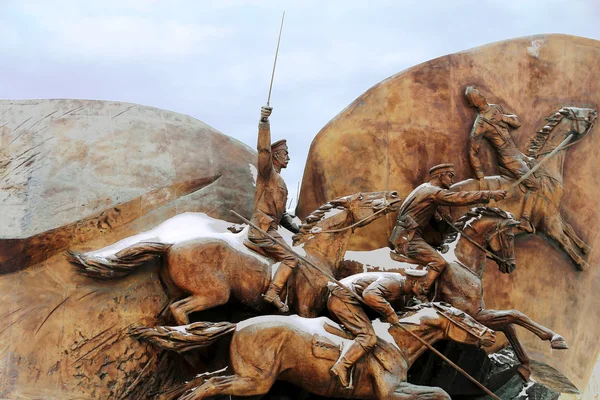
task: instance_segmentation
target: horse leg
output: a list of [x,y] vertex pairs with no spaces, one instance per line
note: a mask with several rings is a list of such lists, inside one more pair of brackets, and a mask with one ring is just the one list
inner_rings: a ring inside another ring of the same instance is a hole
[[536,335],[542,340],[549,340],[553,349],[567,349],[568,347],[565,341],[562,337],[551,330],[539,324],[532,320],[525,314],[517,310],[490,310],[484,309],[478,313],[475,317],[477,321],[490,328],[496,330],[503,330],[508,324],[516,324],[525,328]]
[[561,219],[563,225],[563,229],[565,233],[575,244],[584,254],[588,254],[591,252],[592,248],[579,237],[571,225]]
[[557,241],[560,247],[565,251],[575,264],[577,269],[582,271],[588,269],[589,265],[577,252],[568,236],[564,230],[564,225],[562,221],[558,216],[555,216],[545,221],[546,234],[551,238]]
[[220,287],[219,290],[211,290],[209,292],[202,294],[196,294],[175,302],[171,304],[170,309],[175,320],[178,325],[186,325],[190,323],[189,318],[189,313],[201,311],[221,305],[225,304],[228,302],[230,295],[229,289],[224,287]]
[[451,398],[444,390],[438,387],[432,387],[416,385],[405,382],[402,382],[396,386],[395,390],[387,396],[378,397],[382,400],[386,399],[393,400],[450,400]]
[[501,330],[507,338],[513,349],[517,358],[521,364],[517,367],[517,371],[521,376],[525,382],[528,382],[530,377],[531,372],[530,363],[530,359],[527,354],[517,337],[516,330],[512,324],[508,324],[501,328]]
[[251,396],[264,395],[269,391],[275,380],[264,376],[254,377],[241,376],[236,374],[236,375],[213,377],[209,379],[201,385],[195,388],[191,389],[182,396],[179,400],[199,400],[218,395]]
[[307,267],[301,264],[296,267],[294,279],[290,281],[294,286],[294,300],[293,302],[296,306],[298,315],[307,318],[313,318],[317,317],[325,306],[327,290],[327,279],[320,275],[316,274]]

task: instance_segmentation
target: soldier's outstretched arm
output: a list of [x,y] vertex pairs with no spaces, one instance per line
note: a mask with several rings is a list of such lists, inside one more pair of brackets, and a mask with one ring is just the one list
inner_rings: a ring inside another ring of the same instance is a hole
[[268,178],[273,170],[272,164],[271,141],[269,117],[272,111],[271,107],[262,106],[261,109],[261,118],[259,124],[257,148],[258,154],[258,173],[264,178]]
[[507,194],[507,190],[500,190],[492,191],[488,190],[478,191],[472,191],[452,192],[441,188],[435,195],[435,203],[439,205],[449,206],[453,205],[460,206],[464,206],[473,205],[481,203],[487,203],[492,199],[497,201],[505,198]]

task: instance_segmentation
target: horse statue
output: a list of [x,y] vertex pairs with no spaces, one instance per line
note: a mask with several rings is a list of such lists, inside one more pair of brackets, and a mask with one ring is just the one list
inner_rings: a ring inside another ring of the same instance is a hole
[[[491,257],[498,265],[501,272],[509,273],[515,270],[516,266],[514,254],[514,236],[513,229],[520,224],[511,214],[497,208],[478,207],[471,210],[457,221],[456,226],[462,233],[455,232],[447,237],[445,244],[449,249],[443,256],[448,265],[438,278],[435,289],[430,295],[434,300],[446,302],[467,313],[480,323],[491,329],[503,332],[511,344],[520,363],[517,370],[524,379],[528,381],[530,374],[530,360],[518,339],[513,324],[521,326],[536,334],[540,339],[550,341],[552,349],[567,349],[568,347],[563,337],[535,322],[518,310],[488,310],[484,305],[482,280],[487,256]],[[405,268],[414,268],[417,262],[393,252],[389,253],[393,259],[379,265],[375,270],[395,271],[402,273]],[[380,250],[376,250],[369,252],[352,252],[353,259],[348,257],[345,261],[356,261],[355,265],[360,266],[365,260],[377,258],[370,255]],[[354,273],[364,272],[355,269]]]
[[[87,253],[70,252],[70,260],[76,267],[79,273],[95,279],[107,280],[125,277],[155,257],[161,260],[159,272],[170,298],[179,299],[170,305],[170,310],[177,324],[189,324],[189,314],[225,304],[234,299],[259,312],[267,310],[261,296],[269,285],[278,264],[246,248],[242,243],[247,234],[248,227],[238,233],[228,232],[227,227],[232,224],[214,219],[202,213],[183,213],[167,220],[153,229],[125,239],[107,247]],[[386,214],[397,210],[401,200],[396,191],[385,191],[354,194],[336,199],[322,206],[308,224],[310,231],[303,227],[294,244],[302,243],[304,248],[295,246],[295,251],[312,261],[332,275],[336,275],[336,270],[345,253],[350,236],[354,228],[364,226]],[[309,282],[303,275],[294,280],[294,292],[300,295],[294,304],[299,314],[305,316],[317,314],[324,306],[327,293],[327,279]]]
[[[182,352],[195,348],[209,346],[221,337],[233,335],[230,345],[230,364],[234,373],[223,376],[200,375],[179,387],[165,391],[163,398],[187,400],[198,400],[218,395],[250,396],[266,394],[277,379],[287,381],[315,394],[328,397],[369,399],[418,400],[451,399],[441,388],[412,385],[406,382],[408,369],[427,348],[402,328],[374,320],[373,325],[378,336],[377,345],[373,351],[357,363],[352,374],[353,388],[341,388],[339,381],[330,372],[331,367],[350,345],[353,339],[328,318],[303,318],[296,315],[288,316],[271,315],[252,318],[236,324],[227,322],[214,323],[200,322],[185,326],[148,328],[142,327],[132,329],[131,334],[141,340],[147,340],[165,349]],[[442,339],[449,339],[462,343],[488,346],[494,343],[496,334],[456,308],[435,304],[416,311],[409,311],[400,320],[400,324],[430,344]]]
[[[535,228],[557,242],[574,263],[578,270],[584,270],[588,268],[588,264],[579,253],[588,254],[592,249],[576,233],[572,226],[565,221],[560,213],[560,203],[564,194],[563,175],[563,166],[567,148],[582,139],[591,129],[597,117],[597,111],[589,108],[563,107],[547,119],[547,124],[536,133],[529,146],[528,155],[532,157],[531,162],[532,167],[553,150],[572,133],[574,135],[569,144],[545,162],[534,174],[540,182],[540,188],[532,211],[531,222]],[[508,196],[496,204],[515,215],[520,220],[527,191],[525,187],[521,185],[510,189]],[[488,187],[495,190],[508,189],[515,181],[508,171],[502,170],[502,175],[485,177]],[[454,184],[450,190],[459,191],[479,190],[479,184],[477,180],[470,179]],[[463,215],[466,210],[464,207],[453,207],[452,211],[454,218]]]

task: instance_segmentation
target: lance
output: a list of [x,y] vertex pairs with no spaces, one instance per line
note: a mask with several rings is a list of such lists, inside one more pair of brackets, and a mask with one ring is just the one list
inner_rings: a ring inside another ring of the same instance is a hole
[[277,45],[274,62],[272,73],[269,90],[267,102],[267,107],[269,107],[272,89],[274,78],[274,76],[277,60],[281,37],[284,20],[285,15],[285,11],[283,11],[280,29]]
[[507,190],[511,190],[516,187],[522,182],[530,176],[539,168],[550,158],[553,156],[564,147],[565,147],[574,136],[574,134],[570,134],[567,138],[560,143],[553,151],[548,154],[539,162],[525,174],[521,177],[515,182],[509,186]]
[[233,210],[230,210],[233,214],[252,227],[258,231],[264,236],[269,239],[278,244],[285,250],[302,261],[307,265],[315,269],[330,280],[353,295],[357,300],[362,301],[362,299],[358,295],[351,291],[342,283],[330,274],[308,260],[304,257],[300,255],[292,249],[284,242],[282,242],[272,236],[253,223],[252,222]]
[[[350,290],[342,283],[327,272],[323,270],[290,248],[287,244],[280,241],[260,228],[249,220],[233,210],[229,211],[255,229],[265,237],[280,245],[282,249],[293,255],[303,262],[307,265],[315,269],[321,273],[331,281],[335,283],[350,294],[360,302],[360,303],[368,306],[360,296]],[[458,366],[428,343],[401,324],[394,324],[392,325],[402,329],[418,340],[422,344],[432,351],[484,391],[486,393],[496,400],[501,400],[496,395]],[[451,319],[448,315],[441,314],[445,317],[449,319],[458,326],[462,326]]]

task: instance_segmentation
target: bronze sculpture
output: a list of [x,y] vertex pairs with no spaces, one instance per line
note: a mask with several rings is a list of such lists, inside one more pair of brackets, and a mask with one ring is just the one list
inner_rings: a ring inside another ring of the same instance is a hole
[[390,247],[399,253],[409,258],[420,265],[428,267],[428,274],[423,291],[428,292],[438,276],[444,269],[447,264],[445,260],[423,237],[424,229],[429,225],[432,218],[442,219],[438,211],[438,206],[464,206],[482,203],[487,203],[491,200],[500,200],[506,197],[506,190],[490,191],[452,192],[448,190],[453,183],[454,171],[454,164],[440,164],[432,167],[429,172],[431,176],[430,181],[417,187],[405,200],[400,209],[396,225],[389,239]]
[[[246,396],[266,394],[277,379],[288,381],[312,393],[324,396],[349,398],[409,400],[416,399],[450,399],[442,389],[413,385],[406,382],[408,369],[426,347],[401,328],[377,320],[373,322],[378,333],[377,345],[374,352],[358,362],[352,377],[354,385],[351,389],[343,388],[330,373],[331,366],[347,349],[352,339],[327,318],[307,319],[296,316],[264,316],[250,319],[236,324],[224,322],[220,323],[203,322],[177,327],[136,328],[130,333],[142,340],[147,340],[163,348],[176,351],[185,351],[191,348],[208,346],[221,337],[233,334],[230,346],[230,359],[233,371],[221,376],[215,374],[200,376],[174,390],[169,390],[170,397],[185,400],[198,400],[221,394]],[[452,307],[438,305],[438,307],[425,307],[417,311],[408,312],[399,321],[404,327],[430,343],[443,339],[449,339],[468,344],[489,345],[495,341],[494,332],[480,325],[470,317]],[[262,343],[258,350],[254,343]]]
[[[577,234],[570,224],[565,221],[560,212],[560,203],[564,193],[563,178],[563,168],[566,148],[553,157],[535,173],[539,182],[539,189],[537,198],[533,204],[530,220],[534,227],[556,241],[572,260],[578,270],[584,270],[589,267],[588,262],[580,255],[589,253],[591,249]],[[574,137],[569,146],[578,142],[589,132],[597,117],[597,111],[589,108],[564,107],[550,116],[546,125],[536,133],[529,146],[528,154],[533,158],[532,162],[536,162],[556,148],[569,135],[573,133]],[[527,191],[518,187],[511,187],[516,178],[507,175],[484,177],[486,187],[509,190],[507,198],[497,204],[521,219],[526,204],[532,196],[527,197]],[[467,180],[456,183],[450,189],[454,191],[474,190],[480,187],[477,181]],[[452,211],[453,216],[457,217],[465,213],[465,208],[456,207]]]
[[[521,364],[518,368],[518,372],[527,381],[531,372],[529,358],[518,340],[513,324],[519,325],[529,330],[543,340],[550,341],[552,349],[567,349],[568,347],[563,337],[535,322],[518,310],[489,310],[484,308],[482,280],[487,258],[493,259],[503,273],[511,273],[516,267],[514,252],[514,237],[513,228],[519,225],[519,222],[513,219],[511,214],[495,208],[480,207],[472,210],[459,219],[456,225],[458,231],[448,237],[446,243],[449,247],[449,251],[443,255],[448,264],[438,279],[437,289],[429,295],[438,300],[447,302],[470,315],[480,323],[492,329],[505,333]],[[395,260],[412,264],[417,262],[401,255],[391,254]]]
[[[465,93],[468,103],[477,110],[478,114],[471,130],[470,139],[469,160],[475,175],[480,184],[480,189],[485,189],[487,186],[479,157],[479,149],[484,138],[491,144],[497,155],[497,159],[500,166],[517,179],[528,173],[530,169],[525,156],[517,148],[509,132],[509,128],[515,129],[520,127],[521,123],[516,115],[510,114],[505,114],[501,106],[494,104],[489,104],[484,96],[473,86],[467,86]],[[523,185],[527,188],[523,210],[521,215],[520,228],[529,233],[534,233],[535,229],[531,222],[531,211],[536,200],[539,184],[535,176],[531,176],[523,181]]]
[[[203,214],[186,213],[168,220],[153,230],[122,241],[112,246],[89,253],[71,252],[70,259],[80,273],[95,279],[108,280],[122,278],[156,257],[160,263],[159,272],[169,291],[169,295],[175,302],[169,306],[176,322],[183,325],[189,323],[189,314],[227,303],[235,298],[254,310],[263,311],[261,295],[269,284],[274,261],[249,251],[242,243],[246,230],[236,235],[225,230],[228,223],[221,221],[223,227],[221,231],[202,231],[202,225],[210,226],[219,222]],[[334,275],[346,249],[352,230],[345,228],[358,221],[365,225],[382,216],[397,209],[400,201],[397,192],[384,192],[361,193],[333,200],[317,210],[311,222],[302,226],[299,233],[294,236],[294,245],[302,245],[307,257],[314,261]],[[327,280],[309,280],[303,276],[295,281],[295,292],[298,296],[294,306],[302,316],[315,316],[325,305]],[[180,242],[167,236],[163,242],[156,242],[162,231],[174,232],[185,230],[189,226],[195,226],[201,231]],[[328,234],[327,229],[336,229]]]
[[265,237],[254,228],[250,228],[247,240],[243,242],[247,247],[265,256],[270,257],[281,263],[274,276],[264,296],[265,301],[274,305],[282,312],[289,311],[288,306],[281,301],[280,295],[290,276],[299,262],[288,249],[282,248],[285,242],[277,231],[279,224],[294,233],[298,233],[299,229],[286,211],[287,197],[287,187],[280,173],[282,168],[286,168],[290,159],[285,139],[271,144],[269,117],[272,111],[272,107],[262,107],[259,127],[257,148],[258,152],[258,175],[256,181],[255,201],[252,222],[282,243],[277,243]]
[[[395,309],[401,309],[404,305],[404,295],[420,295],[422,283],[417,280],[425,276],[426,272],[422,270],[404,270],[406,276],[397,273],[379,274],[371,273],[355,275],[341,280],[346,288],[341,287],[334,283],[328,284],[330,292],[327,305],[330,314],[338,320],[354,338],[353,343],[331,369],[331,373],[339,378],[341,386],[351,388],[349,376],[350,370],[358,360],[370,352],[377,343],[376,335],[370,320],[365,312],[361,303],[355,296],[360,297],[365,304],[380,314],[382,322],[388,322],[394,325],[400,323]],[[394,308],[390,303],[394,304]]]

